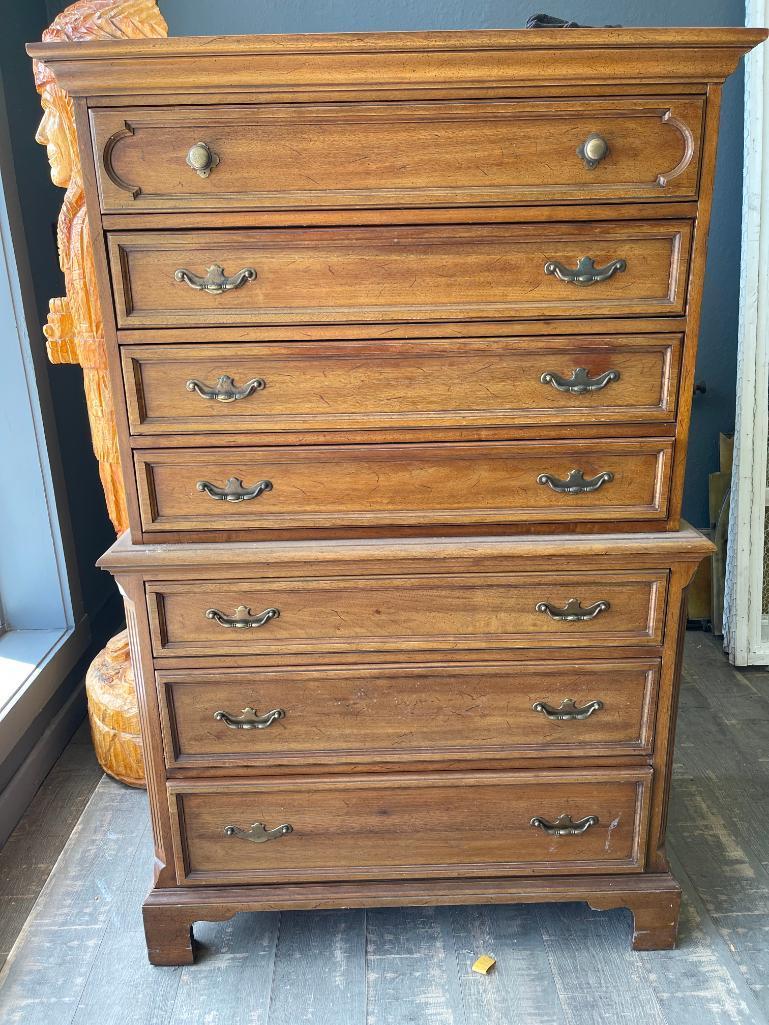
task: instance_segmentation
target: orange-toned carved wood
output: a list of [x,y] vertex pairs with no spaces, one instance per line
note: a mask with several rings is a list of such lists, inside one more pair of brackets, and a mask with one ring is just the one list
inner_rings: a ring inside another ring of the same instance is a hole
[[[72,102],[44,63],[34,62],[35,82],[44,112],[35,139],[47,149],[53,183],[66,190],[58,222],[59,259],[66,285],[66,297],[51,299],[48,321],[44,329],[49,356],[53,363],[79,363],[83,369],[84,384],[94,451],[97,457],[109,515],[118,534],[128,528],[124,483],[121,476],[113,401],[109,382],[103,325],[95,276],[92,244],[85,207],[82,172],[78,154]],[[81,0],[65,9],[43,34],[43,41],[70,41],[167,36],[167,26],[153,0]]]
[[[113,399],[109,381],[104,331],[95,275],[92,242],[86,213],[82,171],[78,153],[72,101],[43,62],[34,61],[35,81],[44,111],[35,139],[46,147],[53,182],[66,190],[57,229],[60,266],[65,280],[66,296],[50,299],[48,321],[44,329],[49,357],[53,363],[79,363],[83,370],[84,386],[93,444],[110,519],[118,535],[128,528],[125,489],[120,467]],[[87,686],[92,734],[98,760],[107,773],[133,786],[145,785],[135,685],[125,634],[118,634],[96,658],[88,673]],[[43,34],[43,41],[82,41],[103,38],[167,37],[168,30],[154,0],[82,0],[66,8]]]
[[98,761],[110,775],[131,786],[144,786],[145,782],[142,746],[135,683],[129,654],[126,630],[111,639],[91,664],[86,677],[86,687],[91,734]]

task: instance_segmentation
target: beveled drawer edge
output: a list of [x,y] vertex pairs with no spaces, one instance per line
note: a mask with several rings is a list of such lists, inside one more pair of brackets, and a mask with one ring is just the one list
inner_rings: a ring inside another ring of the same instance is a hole
[[[363,654],[390,653],[394,662],[399,651],[432,651],[438,659],[438,652],[467,651],[494,647],[494,640],[504,636],[506,645],[498,650],[529,648],[570,648],[579,642],[584,646],[606,644],[612,647],[660,646],[664,640],[666,606],[670,574],[669,570],[619,571],[608,572],[599,570],[594,578],[605,582],[649,585],[649,600],[645,632],[629,635],[618,629],[601,634],[587,634],[580,638],[569,632],[560,638],[556,634],[539,631],[517,634],[481,633],[442,638],[410,634],[386,638],[381,636],[338,641],[315,638],[291,641],[285,639],[266,642],[260,654],[314,654],[355,653]],[[145,581],[144,587],[148,611],[153,654],[157,659],[179,651],[189,657],[233,655],[252,659],[256,653],[234,649],[231,637],[201,642],[210,650],[195,651],[195,642],[187,640],[171,641],[168,636],[164,608],[164,596],[170,593],[186,594],[190,591],[190,581]],[[294,579],[294,585],[313,580],[344,590],[357,589],[367,582],[379,582],[391,585],[397,579],[404,587],[416,580],[434,581],[444,579],[479,582],[478,587],[514,577],[523,581],[542,579],[541,573],[519,571],[504,574],[462,572],[451,574],[410,574],[403,576],[308,577],[306,573]],[[292,583],[284,578],[267,590],[263,603],[280,593],[280,583]],[[257,592],[261,581],[244,579],[237,585],[246,587],[256,584]],[[216,580],[209,586],[216,591]],[[225,591],[232,588],[228,580]]]
[[[159,703],[165,764],[168,769],[205,775],[208,768],[228,768],[234,772],[247,766],[259,771],[305,771],[312,766],[323,766],[327,772],[339,765],[339,771],[348,772],[350,763],[369,763],[382,766],[399,763],[441,761],[479,761],[567,758],[571,763],[589,757],[618,757],[649,756],[653,749],[655,719],[661,671],[661,658],[595,659],[568,663],[567,671],[587,674],[599,667],[602,673],[615,669],[634,669],[645,674],[646,679],[641,709],[640,736],[637,744],[597,741],[486,747],[474,753],[470,748],[436,748],[425,751],[400,752],[393,749],[350,748],[327,753],[292,752],[245,755],[180,755],[172,685],[203,684],[213,679],[220,683],[240,679],[252,672],[261,676],[290,677],[299,684],[302,680],[325,674],[346,674],[357,679],[364,675],[380,677],[423,673],[429,669],[469,675],[481,670],[513,669],[526,672],[542,666],[540,661],[490,662],[477,663],[459,662],[375,666],[371,664],[290,668],[260,667],[211,670],[194,668],[189,671],[155,669],[155,681]],[[575,746],[584,747],[587,755],[579,755],[573,750]],[[546,668],[545,675],[556,675],[557,663],[552,672]],[[251,686],[258,689],[258,681]]]
[[[566,405],[549,414],[543,385],[542,407],[443,411],[332,413],[261,413],[258,408],[214,405],[224,418],[238,421],[226,432],[233,437],[247,438],[251,433],[262,431],[267,438],[275,431],[279,440],[285,431],[308,433],[343,431],[404,431],[409,438],[416,430],[439,429],[452,430],[493,428],[528,429],[546,426],[550,431],[605,424],[608,432],[629,424],[646,424],[652,432],[676,421],[684,335],[677,332],[642,336],[576,335],[529,339],[526,351],[542,356],[544,367],[547,362],[575,365],[595,347],[609,361],[616,355],[658,353],[661,359],[660,402],[655,406],[612,406],[607,395],[606,411],[585,406],[573,412]],[[502,337],[498,339],[371,340],[334,342],[302,341],[286,344],[237,342],[193,345],[180,341],[160,346],[125,343],[119,349],[132,443],[152,446],[154,437],[159,445],[177,436],[213,434],[219,444],[223,432],[216,417],[208,417],[178,414],[148,421],[142,367],[154,364],[183,365],[189,361],[193,374],[195,361],[220,364],[220,370],[230,369],[233,362],[252,361],[256,372],[264,374],[261,358],[277,363],[343,361],[372,356],[379,360],[427,360],[456,359],[468,352],[480,356],[487,352],[514,360],[523,341]],[[226,352],[214,354],[218,347]]]
[[[165,447],[153,450],[135,447],[133,455],[142,531],[150,538],[154,533],[185,530],[215,533],[226,532],[258,536],[261,532],[301,530],[391,528],[455,525],[489,529],[489,524],[554,523],[572,523],[575,511],[566,498],[560,507],[522,504],[491,508],[485,504],[463,508],[419,508],[416,501],[409,506],[375,509],[357,508],[339,514],[332,509],[320,511],[265,511],[238,503],[232,512],[209,506],[203,511],[160,513],[155,468],[164,466],[179,474],[194,472],[193,479],[199,475],[198,464],[217,457],[221,460],[231,457],[242,463],[259,455],[258,449],[252,451],[242,447],[228,450],[221,445],[198,449]],[[437,466],[452,460],[468,463],[475,459],[514,459],[516,445],[522,446],[519,455],[528,457],[543,451],[545,456],[557,460],[559,444],[575,456],[604,446],[604,450],[626,460],[638,454],[657,458],[652,473],[641,478],[653,486],[648,504],[588,504],[587,500],[578,509],[582,522],[664,521],[668,516],[675,446],[674,438],[645,437],[636,439],[620,437],[537,441],[445,442],[370,444],[366,446],[314,446],[312,459],[333,465],[335,458],[359,457],[361,464],[388,466],[388,461],[419,456]],[[307,474],[308,451],[306,446],[266,446],[272,464],[284,464],[290,472]],[[532,476],[532,493],[538,498],[537,478]],[[506,445],[511,448],[511,455],[500,456]],[[267,470],[272,480],[277,487],[280,479]]]
[[[529,770],[487,771],[470,775],[465,771],[442,771],[438,773],[349,775],[344,777],[344,789],[384,789],[392,785],[444,786],[453,781],[467,785],[543,785],[561,782],[573,775],[578,775],[578,781],[586,783],[634,783],[636,787],[635,817],[633,827],[633,848],[628,862],[601,866],[600,873],[622,874],[627,872],[642,873],[645,868],[653,770],[650,766],[642,767],[613,766],[573,770]],[[168,780],[166,786],[172,825],[173,853],[178,879],[189,885],[204,885],[212,873],[190,873],[182,800],[185,794],[203,794],[211,792],[224,797],[228,794],[269,792],[276,789],[339,788],[340,778],[303,776],[294,778],[236,780],[225,778],[210,780]],[[435,878],[490,876],[494,874],[492,864],[464,866],[461,873],[454,868],[424,867],[424,872]],[[525,862],[503,874],[543,876],[565,873],[560,866],[551,871],[543,867],[535,871]],[[413,877],[414,873],[404,869],[387,873],[386,878]],[[339,871],[314,872],[318,880],[333,880]],[[580,862],[573,862],[568,866],[571,872],[580,872]],[[374,878],[370,873],[352,876],[348,869],[347,875],[353,878]]]

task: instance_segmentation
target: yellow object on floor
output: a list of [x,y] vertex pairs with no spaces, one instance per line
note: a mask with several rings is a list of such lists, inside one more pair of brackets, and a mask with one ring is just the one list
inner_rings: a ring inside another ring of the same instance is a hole
[[484,954],[479,957],[472,966],[472,970],[477,973],[486,975],[496,965],[496,959],[492,956]]

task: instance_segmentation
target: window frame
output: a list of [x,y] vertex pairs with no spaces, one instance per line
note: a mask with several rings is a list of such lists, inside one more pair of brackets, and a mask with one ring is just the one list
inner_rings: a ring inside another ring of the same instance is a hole
[[3,626],[0,630],[0,762],[9,753],[57,691],[61,683],[87,649],[91,633],[82,607],[49,390],[43,344],[31,345],[31,337],[42,338],[11,153],[5,96],[0,82],[0,471],[4,485],[0,492],[0,602]]

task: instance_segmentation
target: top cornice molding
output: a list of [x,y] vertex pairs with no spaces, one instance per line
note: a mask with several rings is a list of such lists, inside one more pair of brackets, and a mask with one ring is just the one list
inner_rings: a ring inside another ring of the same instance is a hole
[[62,88],[74,96],[184,95],[199,103],[206,93],[278,93],[282,90],[324,94],[353,91],[374,94],[423,91],[432,94],[459,89],[482,90],[510,86],[627,84],[630,74],[634,82],[665,83],[721,83],[735,68],[741,56],[768,37],[765,29],[726,28],[552,29],[538,30],[182,37],[27,44],[27,53],[50,67]]

